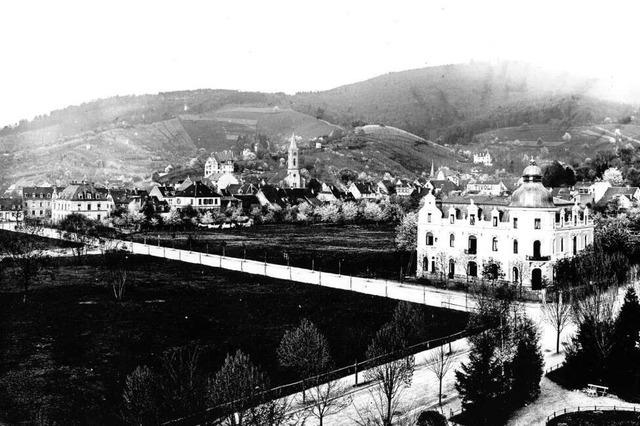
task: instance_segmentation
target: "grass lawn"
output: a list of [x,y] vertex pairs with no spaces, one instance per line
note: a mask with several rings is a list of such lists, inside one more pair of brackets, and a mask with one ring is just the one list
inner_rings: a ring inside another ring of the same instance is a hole
[[[300,225],[279,224],[275,225],[261,225],[249,228],[242,228],[219,230],[198,229],[193,232],[160,233],[160,244],[165,246],[189,249],[217,254],[222,254],[222,243],[226,244],[226,255],[242,258],[246,252],[246,258],[263,261],[267,258],[269,263],[287,264],[287,256],[291,266],[311,268],[313,263],[316,270],[339,273],[339,263],[341,263],[341,273],[357,276],[399,279],[401,265],[406,276],[415,272],[415,258],[410,272],[406,270],[411,256],[409,252],[396,250],[394,241],[395,237],[395,227],[388,225],[350,225],[340,226],[316,224],[312,225]],[[135,234],[135,240],[141,242],[146,238],[148,244],[157,244],[158,233]]]
[[575,412],[561,415],[549,421],[546,425],[553,426],[569,425],[574,426],[632,426],[640,424],[640,411],[635,412],[631,411],[584,411],[582,412]]
[[[242,349],[270,376],[272,385],[286,383],[296,378],[278,367],[275,350],[285,330],[294,327],[303,318],[309,318],[327,336],[336,365],[344,366],[363,359],[367,344],[380,326],[390,318],[397,303],[392,300],[360,294],[139,256],[134,258],[135,268],[130,277],[131,285],[124,303],[117,304],[102,280],[94,258],[89,258],[82,265],[64,264],[50,267],[43,273],[24,304],[9,271],[5,271],[0,284],[0,421],[15,422],[34,419],[42,406],[54,407],[58,417],[64,419],[63,424],[116,424],[124,379],[137,365],[157,366],[163,350],[197,341],[203,348],[199,366],[205,375],[217,370],[228,352]],[[464,328],[467,314],[422,306],[425,313],[424,340],[450,334]]]

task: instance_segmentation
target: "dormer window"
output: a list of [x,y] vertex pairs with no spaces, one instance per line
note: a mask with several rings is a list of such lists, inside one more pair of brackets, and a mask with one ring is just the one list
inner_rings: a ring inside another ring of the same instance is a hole
[[473,214],[471,214],[469,218],[470,224],[471,225],[475,225],[475,215]]
[[493,222],[493,226],[496,227],[498,226],[498,217],[495,216],[492,218]]
[[427,222],[430,223],[431,223],[432,215],[433,214],[429,213],[427,215]]
[[456,217],[452,214],[449,216],[450,220],[450,224],[454,224],[455,218]]

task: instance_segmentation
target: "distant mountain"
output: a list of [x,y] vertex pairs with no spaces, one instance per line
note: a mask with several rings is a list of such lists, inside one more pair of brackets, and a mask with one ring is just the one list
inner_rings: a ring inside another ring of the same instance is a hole
[[439,66],[392,73],[322,92],[298,93],[293,98],[293,108],[311,114],[320,113],[329,120],[346,125],[359,120],[369,123],[385,124],[401,128],[426,138],[450,144],[471,142],[473,135],[492,128],[533,124],[559,120],[568,126],[588,123],[610,117],[616,119],[632,113],[633,109],[629,106],[593,98],[603,91],[596,80],[581,79],[564,73],[551,73],[529,64],[506,62],[499,65],[476,63]]
[[[307,140],[321,136],[330,136],[323,150],[310,150],[305,153],[306,166],[320,176],[329,176],[344,167],[376,175],[389,171],[396,174],[415,175],[429,168],[431,161],[454,166],[465,160],[446,146],[466,145],[482,147],[502,139],[491,134],[505,128],[521,128],[525,124],[546,134],[563,134],[569,130],[584,136],[600,130],[586,128],[604,122],[606,116],[613,122],[635,114],[633,107],[593,97],[600,90],[596,81],[546,72],[530,65],[515,63],[497,65],[474,63],[434,67],[393,73],[327,91],[295,94],[247,92],[207,89],[136,96],[120,96],[68,107],[0,130],[0,188],[12,183],[23,185],[86,178],[98,181],[110,179],[148,181],[154,171],[162,170],[169,164],[192,168],[209,152],[249,145],[252,140],[265,140],[271,153],[280,152],[293,131]],[[579,137],[582,152],[589,152],[591,139],[602,145],[603,139]],[[538,138],[530,130],[527,137]]]

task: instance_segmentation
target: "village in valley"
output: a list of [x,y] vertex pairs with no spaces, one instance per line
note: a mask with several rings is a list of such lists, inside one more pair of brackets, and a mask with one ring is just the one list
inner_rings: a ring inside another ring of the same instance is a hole
[[[70,7],[63,0],[41,18],[23,4],[10,5],[0,38],[14,42],[7,51],[9,78],[1,78],[0,127],[0,425],[451,426],[537,425],[626,426],[640,425],[640,88],[623,37],[632,40],[634,12],[616,13],[616,32],[590,34],[608,12],[602,8],[529,5],[515,11],[504,5],[403,4],[392,8],[367,2],[298,9],[273,2],[237,5],[171,4]],[[548,31],[520,31],[521,17],[571,32],[573,44],[618,58],[614,67],[575,53]],[[40,28],[19,24],[26,15]],[[50,63],[51,75],[38,71]]]

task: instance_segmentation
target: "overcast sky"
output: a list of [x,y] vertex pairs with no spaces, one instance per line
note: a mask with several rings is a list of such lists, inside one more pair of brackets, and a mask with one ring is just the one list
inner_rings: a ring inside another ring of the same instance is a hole
[[327,89],[392,71],[473,60],[522,60],[553,69],[564,70],[607,80],[614,94],[623,95],[639,76],[640,2],[594,1],[422,1],[408,2],[397,0],[383,2],[338,0],[294,1],[134,1],[21,1],[2,2],[1,9],[0,44],[3,59],[0,63],[0,123],[8,124],[72,104],[109,96],[202,88],[295,92]]

